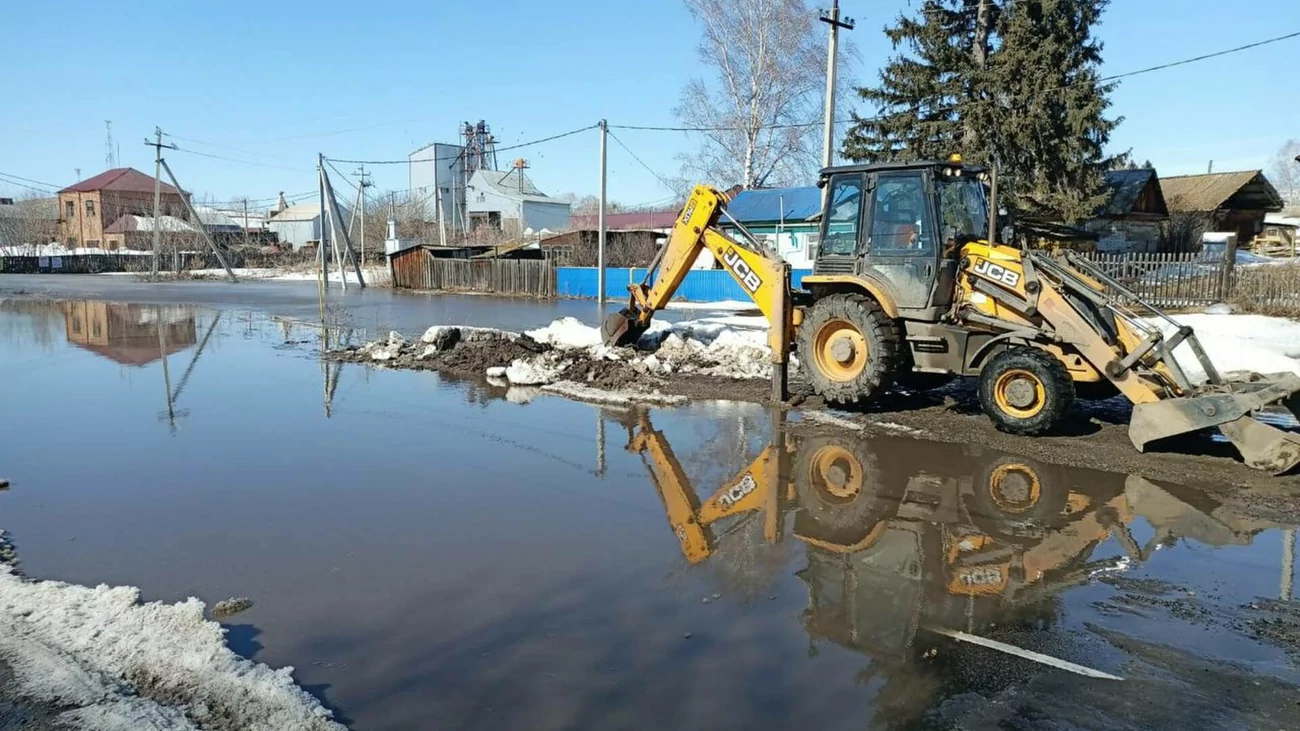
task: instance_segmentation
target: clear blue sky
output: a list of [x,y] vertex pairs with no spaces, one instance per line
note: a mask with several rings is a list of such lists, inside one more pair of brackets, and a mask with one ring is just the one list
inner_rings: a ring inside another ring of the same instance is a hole
[[[152,151],[141,143],[157,124],[178,137],[181,148],[262,163],[258,166],[174,152],[167,157],[186,188],[219,199],[311,190],[317,151],[336,158],[398,159],[430,141],[454,141],[458,121],[487,119],[504,146],[592,124],[604,116],[613,124],[674,124],[672,111],[685,78],[700,71],[696,54],[698,30],[678,0],[623,2],[584,0],[500,0],[490,3],[413,0],[372,0],[360,3],[228,0],[222,4],[136,0],[124,3],[45,0],[9,3],[0,17],[0,84],[6,104],[0,119],[0,171],[62,186],[104,169],[106,118],[121,149],[121,164],[152,173]],[[1287,137],[1300,137],[1300,94],[1295,92],[1300,38],[1258,49],[1126,80],[1112,96],[1114,113],[1125,116],[1111,146],[1153,160],[1162,175],[1202,172],[1212,157],[1217,170],[1263,167]],[[1300,30],[1300,1],[1114,0],[1098,32],[1106,44],[1104,73],[1119,73]],[[593,131],[502,156],[502,164],[518,155],[530,160],[532,177],[547,193],[595,193],[598,185],[597,133]],[[881,29],[910,0],[842,0],[843,12],[859,21],[852,35],[861,59],[841,72],[854,80],[872,79],[890,50]],[[616,144],[610,143],[610,197],[629,204],[662,200],[670,193]],[[676,155],[694,148],[696,140],[683,133],[622,131],[617,134],[648,165],[664,175],[677,174]],[[408,187],[405,166],[373,167],[378,191]],[[0,181],[0,193],[23,192]]]

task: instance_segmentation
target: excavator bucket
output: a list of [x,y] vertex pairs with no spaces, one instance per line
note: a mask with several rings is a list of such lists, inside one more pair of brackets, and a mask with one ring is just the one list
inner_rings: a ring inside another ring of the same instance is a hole
[[628,345],[634,344],[646,330],[645,326],[638,324],[635,313],[626,308],[606,317],[601,326],[601,334],[603,343],[609,347]]
[[1288,373],[1261,377],[1251,381],[1222,383],[1209,387],[1213,390],[1198,395],[1135,405],[1130,425],[1130,440],[1139,451],[1144,451],[1148,444],[1169,437],[1216,427],[1236,446],[1248,466],[1277,474],[1286,473],[1300,464],[1300,433],[1284,430],[1260,421],[1254,415],[1268,406],[1282,406],[1300,420],[1300,376]]

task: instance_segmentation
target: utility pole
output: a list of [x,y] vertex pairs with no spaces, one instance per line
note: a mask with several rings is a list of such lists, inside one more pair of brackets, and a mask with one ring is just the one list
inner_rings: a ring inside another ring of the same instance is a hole
[[368,175],[365,171],[363,163],[359,168],[358,173],[360,181],[358,200],[359,201],[361,234],[360,237],[360,259],[363,266],[365,262],[365,239],[366,235],[365,220],[365,189],[373,185],[369,180]]
[[328,288],[328,258],[325,251],[326,227],[325,178],[323,154],[318,153],[319,210],[318,219],[319,223],[318,242],[318,257],[321,268],[321,280],[323,288]]
[[607,194],[607,148],[608,126],[607,121],[603,119],[599,122],[600,134],[600,181],[598,223],[598,306],[603,306],[605,302],[605,276],[606,218]]
[[245,197],[243,201],[244,225],[244,232],[245,246],[249,246],[249,230],[248,207],[248,199]]
[[153,211],[152,244],[151,278],[157,278],[159,271],[160,235],[160,177],[162,173],[162,159],[161,152],[162,148],[177,149],[175,145],[164,145],[161,141],[162,133],[160,127],[155,126],[155,141],[151,142],[146,138],[144,145],[155,147],[155,165]]
[[823,163],[823,167],[829,167],[833,164],[834,148],[835,89],[836,85],[838,42],[839,29],[852,30],[855,26],[854,19],[846,17],[841,20],[838,0],[834,0],[832,8],[828,13],[823,11],[819,19],[829,25],[829,39],[826,78]]

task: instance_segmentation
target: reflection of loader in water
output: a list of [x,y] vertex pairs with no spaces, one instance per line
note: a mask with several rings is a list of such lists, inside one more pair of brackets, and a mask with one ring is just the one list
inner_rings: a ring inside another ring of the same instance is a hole
[[[979,644],[1093,677],[1115,677],[978,636],[983,627],[1022,619],[1049,624],[1057,616],[1053,596],[1100,571],[1119,567],[1122,557],[1091,561],[1094,549],[1113,535],[1130,560],[1144,561],[1159,544],[1181,535],[1214,545],[1249,542],[1254,534],[1272,525],[1237,517],[1199,493],[1158,486],[1142,478],[1068,470],[1009,455],[970,457],[959,447],[896,439],[865,439],[855,435],[787,439],[778,418],[772,441],[750,465],[702,502],[664,437],[643,413],[630,431],[629,450],[641,454],[665,505],[671,526],[688,561],[696,564],[710,557],[740,521],[761,516],[766,541],[779,542],[789,522],[793,536],[807,546],[807,567],[798,573],[810,590],[804,621],[808,634],[872,654],[910,658],[917,649],[918,629]],[[1140,514],[1155,528],[1155,538],[1139,547],[1127,527]]]

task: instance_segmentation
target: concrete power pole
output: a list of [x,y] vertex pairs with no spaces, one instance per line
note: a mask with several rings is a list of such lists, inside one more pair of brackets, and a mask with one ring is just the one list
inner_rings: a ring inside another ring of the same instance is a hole
[[826,78],[823,163],[823,167],[832,166],[834,155],[835,92],[837,71],[838,35],[840,29],[851,30],[856,26],[853,19],[847,17],[840,19],[839,0],[834,0],[832,8],[828,13],[823,11],[819,19],[829,25],[829,39]]
[[603,119],[599,122],[600,134],[600,181],[598,223],[598,306],[603,306],[605,302],[605,274],[606,220],[607,192],[607,148],[608,126],[607,121]]
[[159,220],[160,202],[161,150],[163,146],[161,142],[162,133],[160,127],[155,127],[156,140],[151,144],[147,139],[145,144],[155,146],[155,165],[153,209],[152,254],[151,277],[157,278],[159,267],[160,230]]
[[360,181],[358,199],[361,232],[360,230],[360,259],[363,267],[365,263],[365,241],[366,237],[365,218],[365,189],[374,185],[369,180],[368,174],[365,171],[364,164],[360,165],[358,173]]

